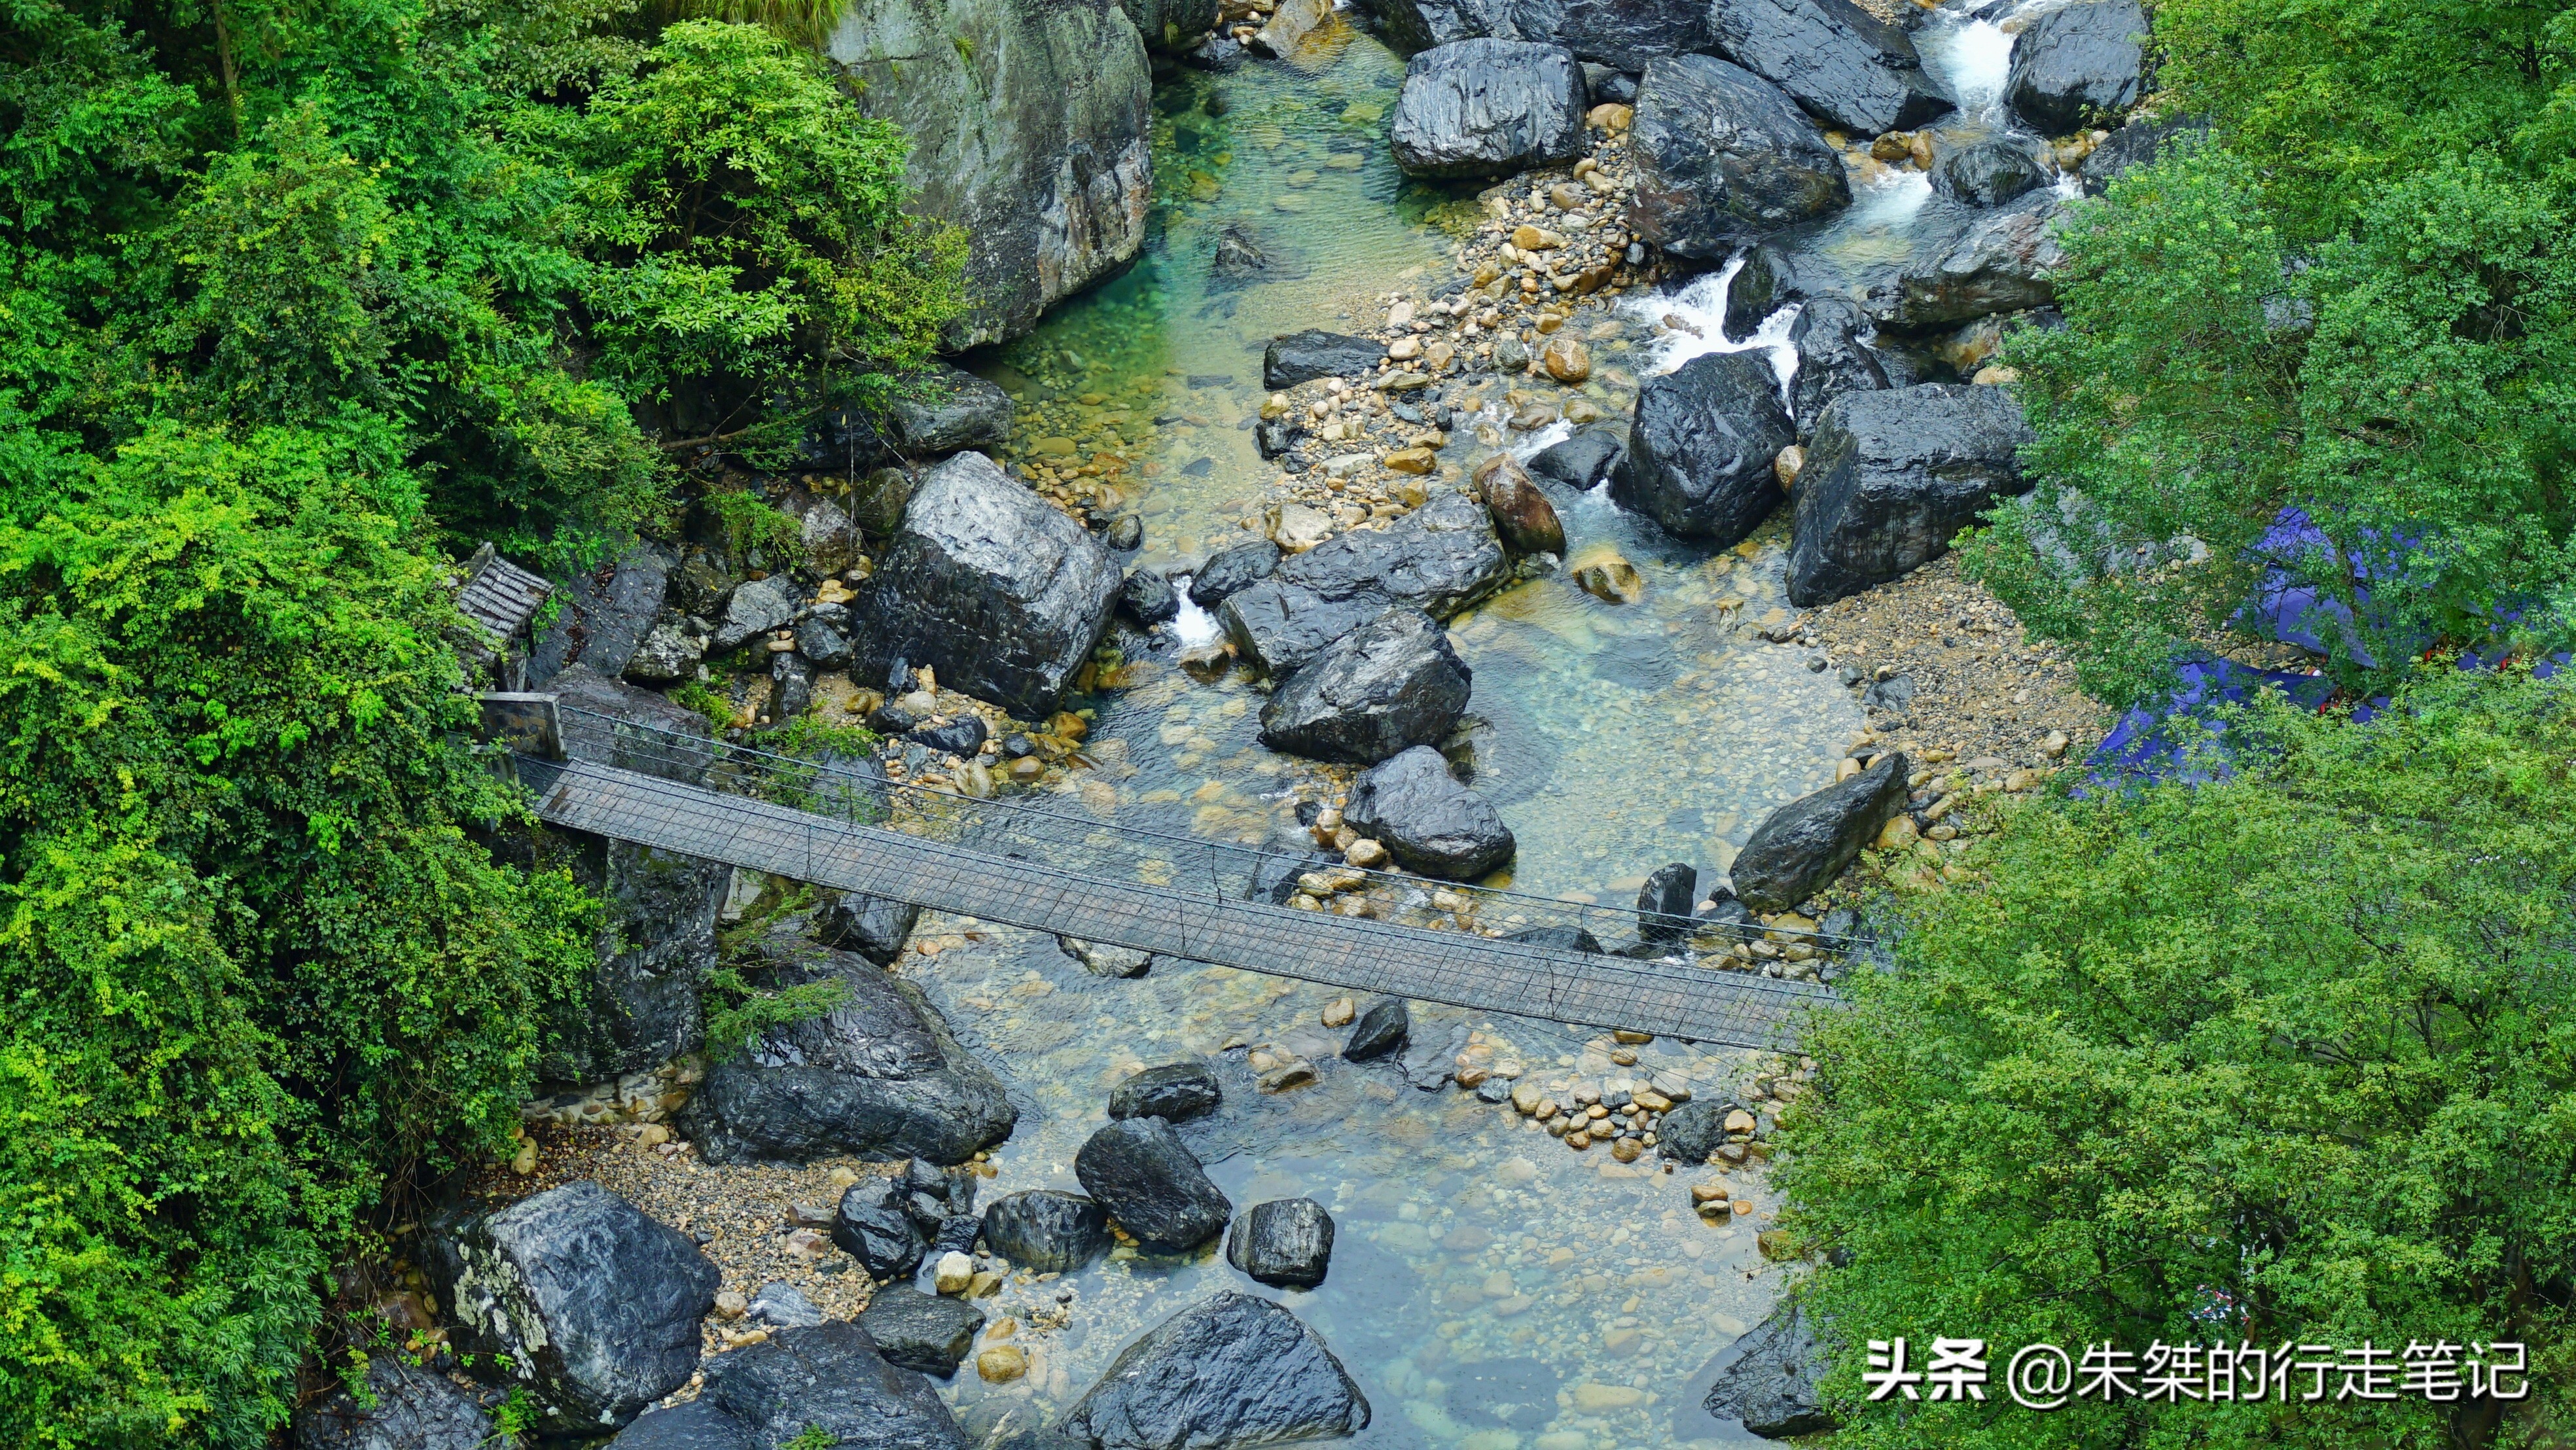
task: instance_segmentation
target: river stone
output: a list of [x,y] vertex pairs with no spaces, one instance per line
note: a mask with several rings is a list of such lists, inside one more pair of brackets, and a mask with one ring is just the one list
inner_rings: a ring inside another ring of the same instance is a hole
[[1107,1110],[1113,1121],[1156,1116],[1175,1123],[1207,1115],[1221,1106],[1222,1094],[1218,1078],[1203,1062],[1191,1061],[1146,1068],[1124,1079],[1112,1091]]
[[772,1281],[763,1285],[751,1298],[747,1313],[752,1320],[776,1328],[803,1327],[823,1322],[824,1314],[800,1289],[784,1281]]
[[1276,678],[1286,674],[1397,605],[1408,605],[1442,621],[1484,597],[1511,577],[1511,565],[1486,508],[1463,494],[1444,493],[1382,530],[1353,530],[1282,562],[1275,573],[1226,598],[1219,616],[1242,657]]
[[1626,445],[1618,435],[1605,428],[1587,428],[1535,454],[1527,463],[1528,474],[1586,492],[1608,478],[1626,452]]
[[1325,1281],[1335,1234],[1334,1221],[1322,1205],[1307,1197],[1257,1204],[1234,1219],[1226,1247],[1228,1262],[1236,1269],[1264,1285],[1310,1289]]
[[942,456],[967,449],[985,450],[1003,446],[1010,437],[1015,410],[1009,395],[996,384],[952,366],[938,362],[910,381],[914,395],[898,399],[889,410],[888,442],[904,457],[918,459]]
[[1352,828],[1383,843],[1401,865],[1420,873],[1455,880],[1474,880],[1510,861],[1517,847],[1512,833],[1484,798],[1452,777],[1446,759],[1430,746],[1414,746],[1357,776],[1344,817]]
[[826,1443],[877,1450],[967,1450],[971,1443],[925,1375],[888,1363],[859,1324],[834,1319],[817,1326],[775,1332],[767,1342],[741,1347],[708,1360],[701,1397],[752,1430],[757,1444],[775,1450],[816,1428],[830,1438]]
[[1295,670],[1273,692],[1261,711],[1260,741],[1270,749],[1324,761],[1370,765],[1412,746],[1433,744],[1445,738],[1468,704],[1472,677],[1441,626],[1417,610],[1396,609],[1334,643]]
[[1799,479],[1794,532],[1787,571],[1788,598],[1794,606],[1810,609],[1899,577],[1946,551],[1952,538],[2002,499],[2028,492],[2016,450],[2034,437],[2015,398],[1999,387],[1924,383],[1911,388],[1846,394],[1825,409]]
[[630,1202],[591,1180],[579,1180],[526,1198],[495,1212],[471,1215],[433,1234],[429,1255],[461,1348],[492,1374],[526,1390],[538,1409],[536,1425],[547,1433],[600,1435],[614,1430],[687,1381],[698,1360],[700,1323],[712,1307],[721,1276],[688,1236],[645,1215]]
[[929,472],[907,506],[902,524],[871,577],[861,587],[862,644],[853,676],[882,679],[896,657],[915,667],[933,665],[941,683],[1026,718],[1050,715],[1108,625],[1122,579],[1106,548],[1077,522],[1007,476],[984,454],[960,453]]
[[914,904],[859,894],[833,892],[825,888],[814,888],[824,903],[814,916],[814,937],[824,946],[857,953],[881,967],[891,966],[908,940],[919,917],[920,908]]
[[1573,54],[1560,46],[1482,38],[1433,47],[1410,59],[1390,126],[1390,148],[1399,168],[1412,177],[1441,179],[1502,175],[1569,160],[1581,150],[1587,100],[1582,74]]
[[1797,439],[1802,444],[1809,442],[1827,404],[1846,393],[1887,389],[1891,380],[1875,353],[1862,341],[1871,331],[1868,319],[1856,303],[1845,297],[1829,295],[1812,299],[1802,306],[1788,336],[1798,360],[1791,387],[1792,411]]
[[1689,935],[1696,898],[1697,871],[1687,863],[1671,863],[1651,873],[1636,897],[1640,941],[1666,947],[1680,942]]
[[834,1243],[859,1261],[872,1278],[895,1281],[911,1274],[921,1259],[927,1238],[908,1210],[905,1193],[899,1180],[867,1178],[845,1190],[838,1204],[831,1234]]
[[1384,997],[1371,1004],[1359,1017],[1342,1051],[1344,1060],[1358,1062],[1377,1060],[1401,1050],[1407,1039],[1410,1027],[1408,1004],[1403,998]]
[[1879,20],[1849,0],[1714,0],[1707,18],[1715,50],[1776,85],[1812,113],[1837,126],[1862,135],[1916,128],[1955,109],[1953,102],[1923,69],[1913,43],[1901,28]]
[[907,210],[959,227],[968,249],[963,293],[970,307],[942,333],[943,352],[1001,341],[1026,333],[1046,308],[1125,267],[1143,243],[1151,197],[1151,67],[1138,28],[1115,0],[1067,0],[1042,6],[992,0],[853,0],[839,7],[824,48],[862,112],[891,122],[910,143]]
[[683,1111],[682,1126],[706,1162],[802,1162],[839,1153],[865,1158],[923,1157],[942,1164],[958,1163],[1009,1135],[1018,1114],[992,1071],[963,1048],[918,985],[885,972],[862,957],[803,940],[788,921],[759,944],[760,963],[748,973],[763,987],[838,980],[842,1003],[823,1015],[768,1028],[740,1052],[716,1060]]
[[986,1208],[981,1233],[991,1251],[1028,1270],[1041,1273],[1077,1272],[1110,1250],[1113,1242],[1104,1207],[1092,1198],[1056,1190],[1033,1190],[1008,1195]]
[[1370,371],[1385,357],[1385,345],[1373,339],[1334,334],[1312,329],[1273,338],[1264,351],[1264,387],[1281,391],[1309,381]]
[[1178,1450],[1347,1437],[1368,1426],[1371,1411],[1362,1393],[1320,1337],[1284,1307],[1265,1299],[1228,1291],[1181,1311],[1127,1347],[1067,1415],[1062,1427],[1101,1450]]
[[[650,1410],[637,1419],[606,1444],[605,1450],[768,1450],[746,1425],[708,1400],[698,1399],[665,1409]],[[411,1450],[407,1447],[387,1447],[383,1450]]]
[[2055,229],[2069,203],[2051,190],[2039,190],[2005,207],[1972,214],[1957,232],[1925,239],[1897,266],[1892,277],[1871,284],[1862,302],[1878,325],[1911,330],[1950,326],[1985,316],[2049,306],[2055,299],[2053,273],[2065,260]]
[[900,1368],[943,1377],[953,1374],[987,1321],[985,1315],[965,1300],[924,1293],[909,1284],[890,1284],[878,1290],[856,1321],[877,1347],[878,1353],[888,1362]]
[[1421,1091],[1437,1091],[1448,1084],[1455,1074],[1458,1056],[1468,1046],[1472,1031],[1465,1022],[1449,1024],[1445,1034],[1436,1030],[1432,1036],[1412,1039],[1399,1061],[1399,1070],[1407,1084]]
[[1603,945],[1591,932],[1578,926],[1553,925],[1526,928],[1507,934],[1503,940],[1557,950],[1599,955],[1605,954]]
[[406,1364],[398,1354],[378,1354],[367,1360],[366,1381],[373,1403],[362,1407],[345,1385],[335,1386],[329,1394],[294,1411],[292,1422],[295,1450],[482,1450],[494,1441],[494,1426],[474,1397],[433,1371]]
[[1075,1172],[1080,1184],[1146,1249],[1168,1253],[1187,1253],[1223,1229],[1231,1216],[1232,1204],[1210,1179],[1169,1122],[1147,1116],[1114,1122],[1096,1132],[1076,1154]]
[[1819,1386],[1830,1370],[1830,1356],[1818,1339],[1799,1301],[1793,1298],[1782,1303],[1738,1343],[1728,1365],[1718,1373],[1703,1403],[1707,1413],[1721,1419],[1740,1420],[1748,1431],[1763,1438],[1780,1439],[1825,1433],[1838,1427],[1826,1412]]
[[1933,191],[1965,206],[1989,208],[2012,201],[2043,185],[2047,179],[2029,142],[2003,136],[1963,146],[1945,148],[1931,170]]
[[1274,572],[1283,557],[1280,545],[1268,539],[1255,539],[1223,550],[1213,555],[1190,578],[1190,598],[1203,608],[1213,609],[1222,603],[1224,599]]
[[612,679],[626,673],[664,605],[677,556],[668,546],[641,542],[625,550],[612,565],[604,585],[595,572],[582,572],[557,581],[553,599],[560,604],[551,622],[535,641],[527,663],[529,689],[540,689],[566,666],[577,663]]
[[728,598],[709,643],[715,652],[729,651],[791,623],[799,605],[791,578],[777,573],[766,578],[737,585]]
[[1094,943],[1059,934],[1057,941],[1061,952],[1079,963],[1092,975],[1105,978],[1126,979],[1146,975],[1155,960],[1152,954],[1141,950],[1104,943]]
[[1327,868],[1337,862],[1319,851],[1293,855],[1271,850],[1261,856],[1250,873],[1246,899],[1283,907],[1299,889],[1300,878],[1307,872]]
[[1150,625],[1166,622],[1178,617],[1179,602],[1177,593],[1163,571],[1141,566],[1128,574],[1122,586],[1119,598],[1120,607],[1139,624]]
[[1830,882],[1905,804],[1909,765],[1903,753],[1888,753],[1858,775],[1812,793],[1773,811],[1758,827],[1732,863],[1732,889],[1747,907],[1764,913],[1790,910]]
[[1508,552],[1522,556],[1549,554],[1561,556],[1566,552],[1566,535],[1561,521],[1547,498],[1525,470],[1507,453],[1498,453],[1477,468],[1472,480],[1493,518],[1496,531]]
[[2015,38],[2005,89],[2010,106],[2043,135],[2067,135],[2094,117],[2124,110],[2139,98],[2142,52],[2138,39],[2149,33],[2149,19],[2137,0],[2089,0],[2042,12]]
[[1646,380],[1635,405],[1629,450],[1610,482],[1612,500],[1653,519],[1672,535],[1731,545],[1749,536],[1782,500],[1772,461],[1797,435],[1780,401],[1778,380],[1766,351],[1703,354],[1671,373]]
[[1838,212],[1851,200],[1842,159],[1824,140],[1820,130],[1781,89],[1746,70],[1706,55],[1683,55],[1655,61],[1643,73],[1630,134],[1638,174],[1628,224],[1639,236],[1676,255],[1716,263],[1773,231]]

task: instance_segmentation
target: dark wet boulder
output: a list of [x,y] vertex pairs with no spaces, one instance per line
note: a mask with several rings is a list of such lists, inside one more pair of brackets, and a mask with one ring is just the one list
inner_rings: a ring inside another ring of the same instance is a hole
[[1897,26],[1880,20],[1849,0],[1714,0],[1707,14],[1713,48],[1742,67],[1774,83],[1813,114],[1837,126],[1864,135],[1916,128],[1956,109],[1952,100],[1923,68],[1910,38]]
[[960,714],[943,723],[921,723],[908,731],[905,738],[935,751],[966,758],[975,757],[988,736],[989,728],[981,717],[973,714]]
[[2055,300],[2054,273],[2065,261],[2055,230],[2068,202],[2050,190],[2041,190],[2001,208],[1971,214],[1957,230],[1926,238],[1886,278],[1871,283],[1863,300],[1864,308],[1879,325],[1914,330],[1955,325],[1982,317],[2050,306]]
[[1000,447],[1009,441],[1014,415],[1012,400],[998,385],[952,366],[937,363],[913,380],[911,395],[899,398],[890,409],[886,440],[906,458],[927,459],[970,449],[982,450]]
[[292,1426],[295,1450],[483,1450],[496,1439],[493,1424],[476,1397],[429,1369],[407,1365],[398,1354],[378,1354],[367,1361],[366,1383],[372,1403],[363,1406],[345,1385],[294,1411]]
[[1016,1265],[1039,1273],[1078,1271],[1110,1250],[1113,1240],[1107,1225],[1107,1210],[1093,1198],[1055,1190],[1033,1190],[1008,1195],[986,1208],[981,1231],[988,1248]]
[[1120,607],[1138,624],[1151,625],[1167,622],[1175,618],[1179,611],[1178,594],[1162,571],[1140,566],[1128,574],[1122,586],[1119,599]]
[[738,1348],[708,1361],[701,1398],[749,1428],[763,1450],[777,1450],[818,1428],[828,1443],[877,1450],[965,1450],[972,1444],[925,1375],[887,1362],[859,1324],[835,1319],[818,1326],[776,1332],[767,1342]]
[[1526,465],[1528,474],[1580,491],[1588,491],[1609,476],[1626,452],[1625,444],[1618,435],[1606,428],[1587,428],[1533,455]]
[[1684,55],[1655,61],[1644,69],[1630,135],[1638,175],[1628,224],[1639,236],[1673,254],[1715,264],[1768,233],[1839,212],[1851,198],[1842,158],[1825,142],[1818,126],[1782,90],[1745,69],[1705,55]]
[[2030,143],[2011,137],[1999,137],[1942,150],[1931,171],[1934,192],[1968,207],[1991,208],[2016,199],[2043,185],[2048,180]]
[[1201,1117],[1216,1110],[1222,1103],[1222,1090],[1214,1071],[1202,1062],[1191,1061],[1146,1068],[1126,1078],[1113,1089],[1106,1112],[1114,1120],[1157,1116],[1175,1123]]
[[1279,391],[1318,379],[1372,371],[1385,356],[1385,345],[1373,339],[1309,330],[1273,338],[1264,351],[1264,387]]
[[668,546],[641,542],[625,550],[605,572],[585,572],[557,581],[553,619],[538,637],[528,659],[529,688],[538,689],[569,665],[581,664],[611,679],[625,674],[664,605],[677,556]]
[[1492,517],[1498,535],[1509,552],[1524,557],[1542,554],[1563,555],[1567,549],[1564,526],[1544,493],[1518,462],[1507,453],[1498,453],[1476,468],[1472,482]]
[[1190,578],[1190,598],[1202,608],[1214,609],[1231,595],[1272,574],[1281,562],[1282,551],[1276,543],[1267,539],[1255,539],[1223,550],[1211,556]]
[[1871,331],[1868,319],[1856,303],[1842,296],[1815,297],[1802,306],[1788,338],[1798,360],[1791,386],[1793,423],[1799,443],[1808,443],[1826,406],[1845,393],[1887,389],[1891,380],[1877,356],[1864,340]]
[[1278,1287],[1312,1288],[1322,1283],[1327,1275],[1335,1234],[1334,1221],[1322,1205],[1307,1197],[1259,1203],[1236,1218],[1227,1238],[1227,1258],[1232,1267],[1263,1284]]
[[1321,1338],[1287,1309],[1259,1297],[1225,1291],[1177,1313],[1126,1348],[1066,1416],[1062,1427],[1101,1450],[1178,1450],[1182,1447],[1248,1445],[1346,1437],[1368,1426],[1371,1411],[1362,1393]]
[[1582,74],[1573,53],[1560,46],[1482,38],[1442,45],[1416,55],[1409,63],[1391,123],[1391,151],[1399,167],[1409,176],[1440,179],[1502,175],[1572,159],[1581,148],[1587,99]]
[[1242,656],[1273,677],[1285,676],[1332,644],[1398,606],[1410,606],[1442,621],[1492,592],[1511,577],[1511,565],[1486,508],[1466,495],[1445,492],[1382,530],[1355,530],[1281,562],[1275,573],[1226,598],[1219,616]]
[[794,638],[796,653],[818,670],[842,669],[852,661],[852,647],[845,631],[820,617],[801,622],[796,628]]
[[1415,746],[1362,773],[1353,784],[1344,820],[1354,829],[1380,841],[1407,869],[1449,880],[1471,880],[1486,875],[1512,858],[1517,842],[1496,811],[1483,797],[1454,778],[1443,755],[1429,746]]
[[1697,871],[1686,863],[1671,863],[1649,874],[1636,899],[1639,940],[1662,947],[1679,943],[1689,935],[1696,901]]
[[1831,1367],[1827,1348],[1820,1342],[1799,1300],[1786,1300],[1733,1347],[1728,1364],[1719,1371],[1703,1403],[1707,1413],[1720,1419],[1741,1421],[1749,1432],[1771,1440],[1826,1433],[1838,1427],[1826,1410],[1819,1386]]
[[1668,1110],[1657,1123],[1658,1145],[1662,1157],[1689,1167],[1708,1163],[1713,1153],[1728,1140],[1723,1120],[1740,1105],[1725,1097],[1695,1097]]
[[555,1013],[554,1045],[539,1062],[540,1079],[555,1083],[589,1083],[658,1067],[703,1045],[700,990],[718,961],[715,927],[732,874],[729,866],[580,832],[553,832],[574,880],[603,904],[603,920],[595,939],[586,995]]
[[547,691],[556,695],[568,743],[580,745],[585,759],[688,784],[702,783],[715,754],[708,718],[657,692],[626,684],[578,664],[568,667],[548,683]]
[[1749,340],[1770,316],[1784,306],[1803,298],[1807,290],[1798,278],[1796,261],[1782,242],[1762,242],[1746,249],[1728,286],[1722,324],[1724,337],[1737,341]]
[[1506,934],[1504,940],[1556,950],[1598,955],[1604,954],[1603,944],[1588,930],[1575,926],[1556,925],[1526,928]]
[[1189,51],[1219,23],[1219,0],[1121,0],[1149,50],[1175,54]]
[[953,1164],[1008,1136],[1017,1116],[999,1079],[959,1044],[921,989],[854,954],[819,946],[783,925],[761,943],[761,963],[749,972],[758,985],[782,987],[831,981],[840,983],[840,1003],[826,1014],[766,1029],[739,1051],[717,1059],[683,1111],[682,1126],[706,1162],[801,1162],[838,1153],[870,1158],[917,1157]]
[[2147,15],[2137,0],[2083,0],[2038,14],[2014,41],[2005,90],[2010,106],[2043,135],[2065,135],[2091,120],[2123,110],[2139,99],[2143,40],[2150,28]]
[[1764,913],[1790,910],[1832,881],[1904,806],[1909,765],[1902,753],[1884,754],[1862,773],[1775,809],[1754,832],[1731,866],[1732,889],[1747,907]]
[[606,1444],[605,1450],[768,1450],[746,1425],[707,1400],[699,1399],[666,1409],[647,1411]]
[[835,1244],[854,1257],[871,1276],[883,1280],[900,1279],[912,1273],[925,1250],[928,1239],[910,1212],[900,1180],[866,1179],[845,1190],[837,1207],[831,1236]]
[[1946,551],[1955,535],[2003,499],[2028,492],[2016,450],[2033,437],[2017,401],[2001,387],[1925,383],[1911,388],[1847,394],[1825,409],[1799,478],[1795,524],[1787,574],[1789,600],[1800,609],[1822,605],[1899,577]]
[[936,668],[940,682],[1026,718],[1051,713],[1107,626],[1122,579],[1108,552],[1083,526],[1007,476],[987,456],[961,452],[928,473],[906,507],[901,527],[862,589],[857,677],[883,678],[895,658]]
[[1404,998],[1388,997],[1373,1002],[1359,1017],[1342,1051],[1345,1060],[1355,1062],[1370,1061],[1385,1057],[1402,1049],[1408,1037],[1410,1028],[1409,1008]]
[[2080,167],[2081,180],[2087,195],[2102,195],[2111,180],[2132,167],[2153,163],[2165,142],[2176,136],[2202,134],[2206,124],[2184,117],[2163,118],[2139,114],[2114,131],[2086,156]]
[[1168,1121],[1147,1117],[1114,1122],[1096,1132],[1076,1154],[1075,1172],[1084,1189],[1145,1249],[1166,1253],[1185,1253],[1224,1229],[1233,1205],[1211,1180]]
[[1482,37],[1518,38],[1511,16],[1514,0],[1366,0],[1364,5],[1389,47],[1407,57],[1441,46]]
[[581,1180],[443,1226],[432,1235],[429,1255],[461,1349],[535,1401],[538,1427],[551,1434],[600,1435],[614,1430],[686,1382],[698,1363],[700,1323],[712,1307],[721,1276],[688,1236],[649,1217],[627,1200],[590,1180]]
[[[1636,72],[1657,58],[1706,48],[1708,12],[1707,0],[1513,0],[1508,13],[1511,34],[1520,40],[1563,45],[1580,60],[1599,63],[1619,72]],[[1595,95],[1595,102],[1622,99],[1611,95]]]
[[1646,380],[1637,398],[1628,452],[1610,481],[1611,498],[1624,507],[1653,519],[1671,534],[1730,546],[1748,536],[1782,501],[1772,461],[1797,436],[1780,399],[1779,381],[1766,352],[1705,353],[1668,374]]
[[814,937],[824,946],[860,954],[879,966],[890,966],[908,940],[921,911],[915,904],[852,893],[838,893],[816,888],[825,901],[814,917]]
[[1472,677],[1441,626],[1417,610],[1395,609],[1328,646],[1281,681],[1261,710],[1261,742],[1270,749],[1320,760],[1368,766],[1413,746],[1434,744],[1445,737],[1468,704]]
[[890,1284],[877,1291],[855,1322],[869,1335],[883,1359],[900,1368],[943,1377],[953,1374],[987,1321],[985,1314],[964,1300],[925,1293],[908,1284]]

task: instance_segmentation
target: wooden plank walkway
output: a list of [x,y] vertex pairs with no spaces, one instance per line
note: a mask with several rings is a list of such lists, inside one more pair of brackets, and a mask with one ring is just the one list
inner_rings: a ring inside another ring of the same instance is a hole
[[1331,986],[1598,1028],[1636,1030],[1694,1041],[1771,1049],[1790,1049],[1808,1012],[1832,1002],[1822,987],[1684,965],[1588,954],[1232,899],[1216,893],[1086,876],[1015,857],[995,856],[588,761],[543,762],[520,758],[521,778],[538,793],[540,817],[552,824],[808,882],[1014,926]]

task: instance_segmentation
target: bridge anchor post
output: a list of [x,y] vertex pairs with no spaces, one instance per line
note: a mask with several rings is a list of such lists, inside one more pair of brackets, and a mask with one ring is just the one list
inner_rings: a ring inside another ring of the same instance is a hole
[[488,692],[477,695],[480,712],[480,733],[487,742],[503,745],[513,753],[550,761],[566,760],[557,697],[553,693]]

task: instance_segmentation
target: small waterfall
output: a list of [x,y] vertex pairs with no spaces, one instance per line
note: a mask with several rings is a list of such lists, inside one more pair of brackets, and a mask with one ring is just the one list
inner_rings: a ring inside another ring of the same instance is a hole
[[1946,6],[1916,33],[1916,47],[1925,65],[1957,101],[1962,115],[1995,125],[2006,126],[2004,96],[2014,38],[1999,22],[2013,13],[2011,6],[1990,5],[1973,7]]
[[1214,642],[1222,632],[1214,616],[1196,604],[1190,596],[1191,575],[1177,575],[1170,580],[1178,605],[1178,613],[1172,622],[1174,634],[1183,648],[1193,648]]
[[1731,287],[1746,263],[1741,252],[1717,272],[1696,278],[1676,292],[1649,296],[1629,305],[1632,314],[1657,324],[1670,317],[1682,322],[1659,341],[1649,370],[1657,374],[1669,373],[1695,357],[1711,354],[1767,350],[1785,397],[1798,363],[1788,337],[1800,310],[1794,301],[1769,313],[1749,336],[1739,339],[1728,338],[1724,326]]

